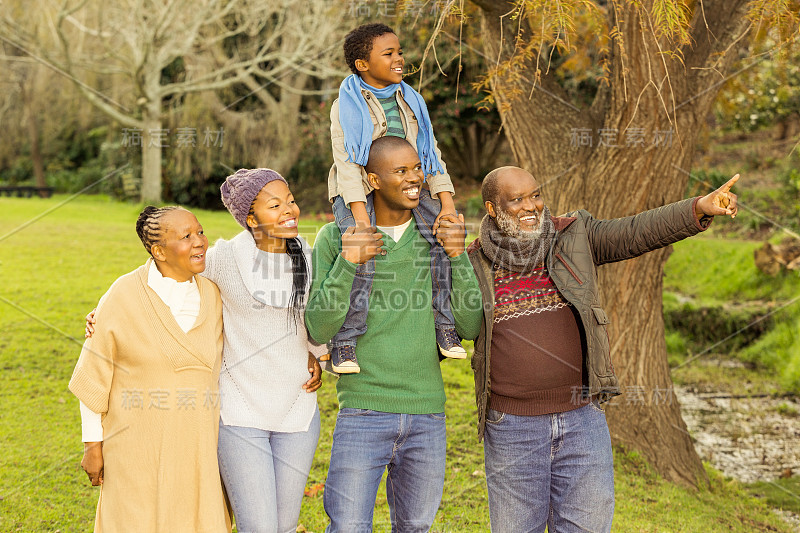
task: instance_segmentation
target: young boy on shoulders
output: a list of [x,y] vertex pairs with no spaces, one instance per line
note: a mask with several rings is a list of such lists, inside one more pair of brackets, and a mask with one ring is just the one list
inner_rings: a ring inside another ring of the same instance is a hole
[[[429,114],[422,96],[402,80],[404,61],[398,37],[390,27],[379,23],[361,25],[346,36],[344,44],[345,59],[353,74],[344,79],[331,112],[331,136],[334,162],[329,175],[329,194],[337,224],[341,233],[352,227],[371,227],[375,225],[371,185],[364,170],[372,142],[379,137],[394,136],[406,139],[417,151],[428,187],[405,191],[409,195],[420,195],[419,207],[412,211],[419,231],[431,245],[431,267],[436,338],[441,354],[446,357],[463,359],[466,355],[456,331],[450,304],[450,262],[436,236],[440,217],[449,214],[455,216],[456,212],[452,198],[454,189],[434,137]],[[351,292],[350,305],[345,322],[329,344],[334,370],[340,373],[360,373],[355,351],[356,339],[365,333],[369,295],[375,270],[374,258],[359,264]]]

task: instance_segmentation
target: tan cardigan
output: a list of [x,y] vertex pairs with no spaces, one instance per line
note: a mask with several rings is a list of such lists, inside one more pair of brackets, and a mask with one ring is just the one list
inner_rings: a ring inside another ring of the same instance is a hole
[[140,532],[213,532],[230,531],[223,498],[216,453],[219,418],[218,380],[222,349],[222,306],[217,286],[205,278],[196,276],[201,298],[200,313],[194,326],[185,334],[175,320],[169,308],[147,284],[148,263],[117,280],[100,301],[96,314],[97,324],[93,337],[85,342],[68,388],[92,410],[103,415],[104,480],[96,513],[95,532],[129,531],[132,527]]
[[[337,196],[342,196],[346,205],[356,201],[366,202],[366,194],[373,190],[367,179],[367,174],[360,165],[347,161],[348,155],[344,147],[344,135],[339,119],[339,99],[332,104],[331,115],[331,138],[334,163],[329,172],[328,185],[328,193],[330,202]],[[380,102],[371,91],[362,88],[362,93],[367,103],[373,124],[372,140],[385,136],[387,131],[386,117]],[[441,164],[443,172],[425,178],[432,196],[436,199],[439,192],[449,192],[454,195],[455,191],[437,143],[434,138],[435,153]],[[406,135],[406,140],[416,149],[416,140],[419,129],[417,119],[399,90],[396,94],[401,119]]]

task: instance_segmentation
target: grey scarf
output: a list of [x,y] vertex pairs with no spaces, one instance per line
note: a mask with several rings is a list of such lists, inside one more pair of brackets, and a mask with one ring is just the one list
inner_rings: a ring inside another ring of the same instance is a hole
[[545,206],[541,215],[541,234],[538,238],[530,239],[520,239],[509,236],[502,232],[492,217],[485,215],[481,223],[479,235],[482,250],[491,261],[495,267],[499,266],[514,272],[525,274],[531,273],[536,266],[544,262],[550,249],[555,232],[555,228],[550,215],[549,209]]

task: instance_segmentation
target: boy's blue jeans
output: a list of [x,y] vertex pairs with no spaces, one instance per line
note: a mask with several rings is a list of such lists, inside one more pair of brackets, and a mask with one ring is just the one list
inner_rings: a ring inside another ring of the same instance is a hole
[[[451,267],[449,259],[444,249],[436,240],[431,229],[440,211],[440,202],[433,199],[427,189],[420,187],[420,201],[418,207],[412,210],[417,227],[425,239],[430,243],[432,294],[435,328],[440,329],[455,328],[455,322],[450,305],[451,279]],[[341,328],[331,341],[331,345],[336,346],[348,345],[355,346],[357,338],[365,333],[367,329],[366,323],[369,307],[369,300],[375,269],[375,262],[374,258],[357,267],[350,298],[350,305],[344,322]],[[351,211],[345,204],[341,196],[336,196],[333,205],[333,211],[337,225],[342,234],[349,228],[356,225]],[[375,218],[372,193],[367,195],[366,209],[374,226]]]

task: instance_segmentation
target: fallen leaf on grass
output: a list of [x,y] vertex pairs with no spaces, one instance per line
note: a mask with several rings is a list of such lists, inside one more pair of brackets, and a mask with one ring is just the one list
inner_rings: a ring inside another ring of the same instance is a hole
[[304,494],[306,497],[316,497],[320,493],[324,491],[325,483],[319,483],[309,487],[305,487]]

